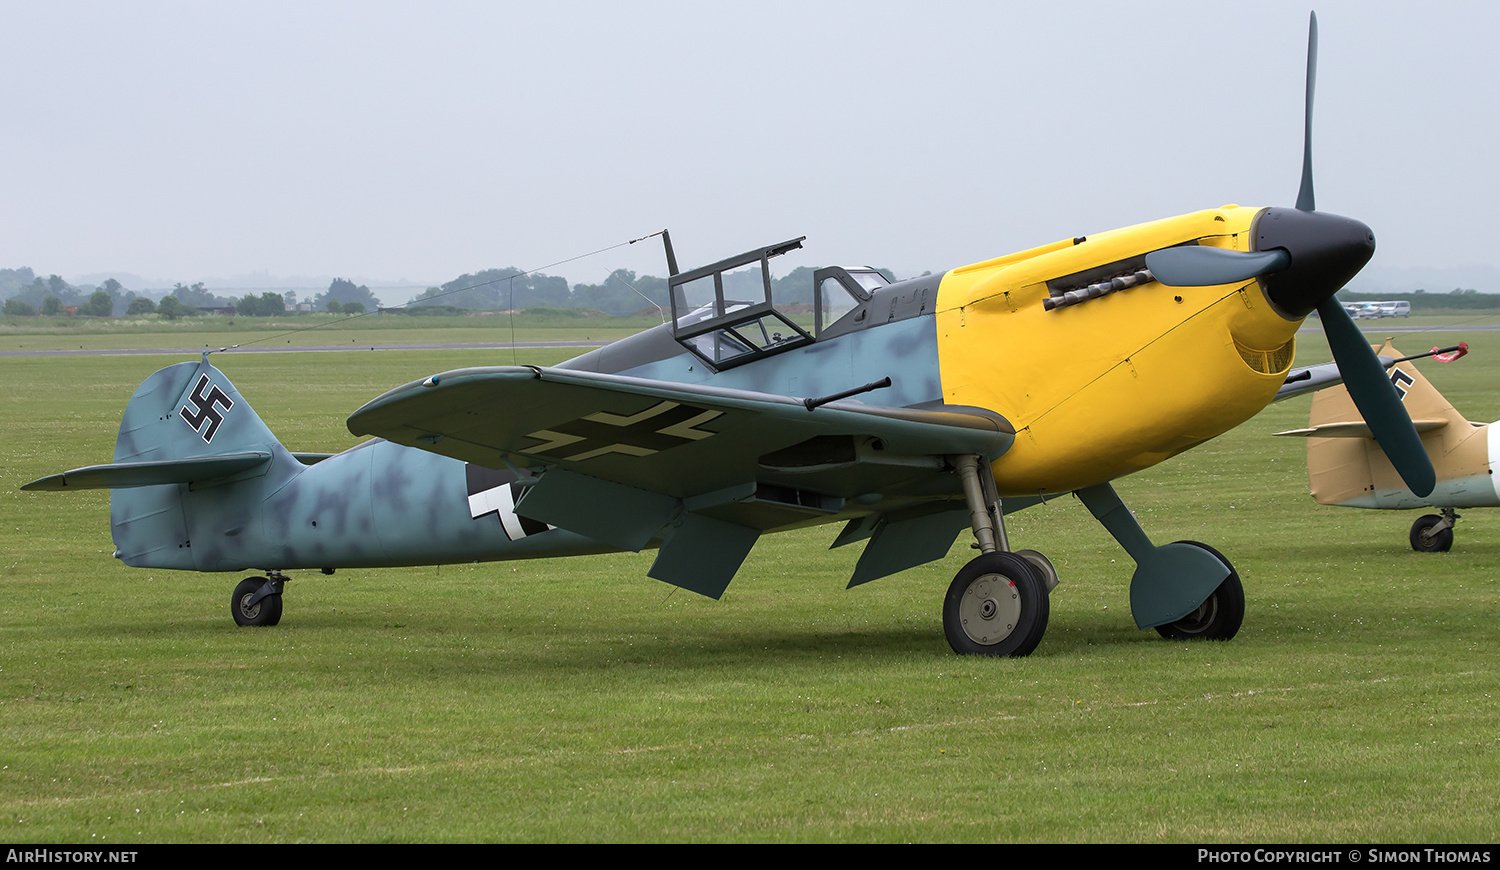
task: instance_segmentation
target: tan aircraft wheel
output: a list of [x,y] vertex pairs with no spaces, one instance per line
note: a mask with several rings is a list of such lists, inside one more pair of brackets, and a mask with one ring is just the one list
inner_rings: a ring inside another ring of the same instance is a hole
[[1242,584],[1231,563],[1221,554],[1212,548],[1197,542],[1182,541],[1210,552],[1229,569],[1230,574],[1196,610],[1176,622],[1156,627],[1156,631],[1164,638],[1178,640],[1198,639],[1213,640],[1229,640],[1235,636],[1242,624],[1245,611],[1245,600]]
[[281,593],[270,595],[251,605],[250,600],[265,583],[267,579],[258,577],[244,579],[236,586],[231,599],[231,612],[236,624],[243,627],[276,626],[282,615],[283,605]]
[[1049,613],[1049,601],[1046,587],[1037,569],[1023,557],[1010,553],[990,553],[975,558],[960,571],[950,586],[944,603],[944,629],[949,643],[956,653],[998,656],[1026,656],[1035,649],[1045,632]]
[[1409,538],[1412,549],[1421,552],[1449,552],[1453,542],[1453,532],[1452,527],[1433,532],[1432,528],[1443,520],[1441,516],[1428,514],[1421,517],[1412,524]]

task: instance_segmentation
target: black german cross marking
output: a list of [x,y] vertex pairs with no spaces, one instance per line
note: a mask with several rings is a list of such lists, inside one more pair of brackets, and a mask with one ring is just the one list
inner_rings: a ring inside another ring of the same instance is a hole
[[1407,373],[1398,368],[1393,370],[1390,379],[1398,394],[1399,397],[1403,402],[1408,392],[1410,385],[1414,383],[1414,379]]
[[217,386],[207,389],[211,385],[210,378],[205,374],[201,376],[189,397],[192,409],[185,405],[180,409],[180,416],[192,428],[199,433],[206,444],[210,442],[223,421],[223,414],[233,407],[233,401]]
[[597,413],[528,434],[543,443],[524,452],[559,460],[581,461],[609,454],[645,456],[713,436],[716,432],[695,428],[722,415],[722,411],[713,411],[669,401],[662,401],[647,409],[629,416],[605,412]]

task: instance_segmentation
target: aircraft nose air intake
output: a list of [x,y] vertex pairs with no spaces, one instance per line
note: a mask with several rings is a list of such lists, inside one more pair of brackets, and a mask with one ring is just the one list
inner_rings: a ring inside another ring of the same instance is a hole
[[1262,277],[1262,282],[1271,301],[1282,314],[1294,319],[1305,317],[1344,286],[1373,256],[1375,245],[1373,232],[1363,222],[1333,214],[1284,208],[1268,208],[1257,220],[1255,228],[1256,251],[1285,250],[1291,258],[1287,269]]

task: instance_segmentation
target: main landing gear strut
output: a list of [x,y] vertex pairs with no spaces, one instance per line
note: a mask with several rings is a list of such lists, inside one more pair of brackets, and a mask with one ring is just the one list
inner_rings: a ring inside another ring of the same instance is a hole
[[1109,483],[1078,490],[1076,495],[1137,563],[1130,587],[1131,612],[1139,628],[1155,628],[1164,638],[1227,640],[1235,636],[1243,621],[1245,605],[1242,584],[1231,563],[1215,549],[1194,541],[1181,541],[1162,546],[1154,546]]
[[979,456],[970,454],[950,457],[963,483],[972,526],[981,554],[962,568],[949,586],[943,609],[945,636],[956,653],[998,656],[1026,656],[1041,642],[1049,620],[1049,591],[1057,585],[1057,573],[1045,556],[1035,551],[1010,552],[1003,519],[1003,510],[990,473]]
[[[991,472],[978,455],[959,455],[948,457],[962,481],[972,527],[981,554],[962,568],[949,586],[944,605],[944,629],[949,644],[957,653],[999,656],[1026,656],[1038,647],[1049,619],[1049,593],[1058,583],[1056,571],[1043,554],[1030,550],[1010,552],[1001,503]],[[1076,495],[1137,563],[1130,589],[1131,611],[1139,628],[1154,628],[1163,638],[1229,640],[1239,631],[1245,612],[1243,586],[1231,563],[1215,549],[1189,540],[1155,547],[1108,483],[1077,490]]]

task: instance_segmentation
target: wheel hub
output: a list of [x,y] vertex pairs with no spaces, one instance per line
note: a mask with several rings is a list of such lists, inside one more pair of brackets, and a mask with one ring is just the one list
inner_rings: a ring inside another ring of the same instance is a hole
[[1198,607],[1198,608],[1176,623],[1176,627],[1185,633],[1194,634],[1204,631],[1213,623],[1217,615],[1218,605],[1217,594],[1213,594]]
[[964,632],[975,643],[986,645],[998,644],[1006,639],[1014,630],[1021,614],[1021,599],[1015,583],[1003,575],[989,574],[976,579],[965,592],[959,608],[960,621]]
[[248,604],[255,593],[248,593],[241,597],[240,602],[240,609],[245,618],[253,620],[260,614],[261,602],[257,602],[253,605]]

